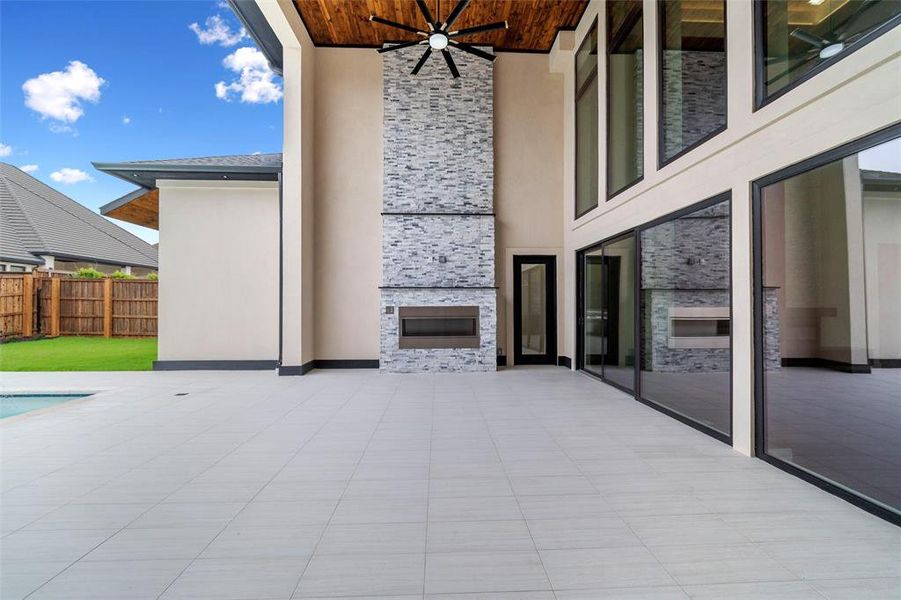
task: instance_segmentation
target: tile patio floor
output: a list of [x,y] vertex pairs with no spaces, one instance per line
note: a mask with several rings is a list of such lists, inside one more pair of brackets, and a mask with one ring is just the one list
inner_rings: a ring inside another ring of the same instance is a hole
[[521,600],[739,598],[856,600],[901,598],[901,530],[767,465],[748,458],[586,376],[551,367],[472,375],[390,376],[371,371],[319,371],[303,378],[279,378],[270,373],[2,374],[7,389],[107,389],[94,397],[0,422],[2,464],[0,598],[193,599],[250,600],[302,598]]

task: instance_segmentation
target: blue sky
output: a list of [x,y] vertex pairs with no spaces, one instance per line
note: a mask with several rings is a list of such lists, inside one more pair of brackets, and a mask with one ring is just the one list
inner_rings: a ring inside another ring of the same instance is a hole
[[[2,0],[0,4],[0,160],[19,166],[38,166],[31,174],[93,210],[131,190],[134,186],[94,170],[90,161],[116,161],[281,151],[281,80],[268,71],[251,39],[243,35],[238,21],[223,2],[154,1],[57,2]],[[117,222],[151,242],[158,240],[155,231]]]

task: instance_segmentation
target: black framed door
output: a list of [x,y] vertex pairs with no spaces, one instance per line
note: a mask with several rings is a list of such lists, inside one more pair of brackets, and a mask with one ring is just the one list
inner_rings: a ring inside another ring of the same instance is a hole
[[514,364],[557,364],[556,303],[556,257],[540,255],[513,256],[514,287]]

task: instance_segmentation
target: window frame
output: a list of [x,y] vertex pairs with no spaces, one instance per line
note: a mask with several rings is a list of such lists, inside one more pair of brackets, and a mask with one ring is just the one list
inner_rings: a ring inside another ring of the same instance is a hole
[[[611,192],[611,163],[610,158],[611,136],[611,108],[610,104],[611,88],[611,79],[610,58],[613,49],[610,37],[610,4],[605,3],[606,18],[605,45],[606,49],[605,56],[606,79],[605,126],[606,143],[605,150],[606,179],[605,190],[605,201],[609,201],[644,180],[644,164],[641,165],[641,175],[617,190]],[[643,27],[645,17],[643,4],[642,0],[633,0],[639,8],[638,14]],[[645,70],[646,56],[644,38],[644,33],[642,29],[642,74]],[[644,144],[644,138],[647,127],[644,119],[642,119],[641,136],[641,143]],[[642,104],[639,110],[644,111],[644,101],[647,97],[644,88],[644,81],[642,81]],[[642,162],[645,155],[642,151]]]
[[[594,204],[580,213],[578,204],[579,198],[578,194],[579,186],[578,177],[579,173],[578,140],[578,103],[591,83],[597,80],[598,76],[599,65],[596,64],[593,72],[583,83],[581,87],[578,86],[578,55],[590,40],[591,34],[598,30],[599,19],[596,15],[574,55],[573,69],[574,79],[574,123],[575,133],[573,137],[574,149],[574,210],[574,221],[598,208],[599,203],[596,197]],[[599,136],[596,131],[596,145],[598,149],[598,157],[600,157]],[[600,185],[599,170],[599,165],[594,165],[598,173],[598,185]],[[600,45],[600,39],[597,44]]]
[[684,148],[669,158],[665,156],[664,84],[664,64],[663,57],[665,50],[665,7],[667,0],[657,0],[656,5],[657,47],[657,116],[658,144],[657,155],[658,171],[711,140],[728,129],[729,115],[728,90],[729,67],[728,46],[728,7],[729,3],[725,0],[721,0],[723,7],[724,46],[723,53],[725,65],[725,83],[723,96],[726,109],[722,126],[710,132],[689,146]]
[[751,182],[752,220],[752,278],[753,348],[754,456],[774,466],[838,497],[868,512],[897,525],[901,525],[901,513],[895,512],[844,486],[834,483],[815,473],[781,460],[766,453],[766,412],[764,356],[763,245],[763,188],[783,181],[892,140],[901,139],[901,123],[897,123],[876,132],[869,134],[787,166]]
[[766,93],[765,70],[766,49],[765,38],[766,33],[765,22],[765,8],[767,0],[753,0],[753,17],[752,21],[754,50],[754,105],[753,112],[756,112],[793,90],[857,51],[901,24],[901,15],[890,21],[881,25],[835,56],[821,61],[797,79],[791,82],[782,88],[768,95]]

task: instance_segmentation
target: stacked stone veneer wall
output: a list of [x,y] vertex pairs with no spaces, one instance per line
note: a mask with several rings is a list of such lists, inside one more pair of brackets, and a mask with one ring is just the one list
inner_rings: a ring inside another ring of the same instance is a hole
[[[453,80],[440,53],[434,53],[417,76],[409,74],[426,48],[418,46],[384,54],[383,286],[381,291],[380,366],[384,371],[401,372],[494,370],[496,365],[495,223],[493,213],[493,67],[490,62],[451,50],[462,77]],[[476,349],[398,349],[398,308],[402,306],[480,306],[480,347]]]

